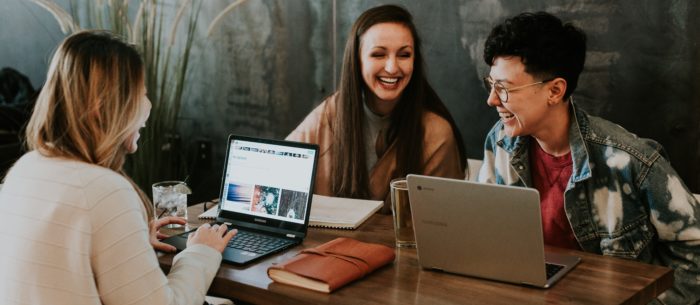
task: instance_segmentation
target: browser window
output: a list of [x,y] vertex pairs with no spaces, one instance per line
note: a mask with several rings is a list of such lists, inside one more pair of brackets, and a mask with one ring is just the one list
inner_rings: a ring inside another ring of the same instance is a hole
[[303,224],[305,220],[310,183],[312,179],[315,150],[239,140],[233,140],[230,145],[228,161],[226,168],[222,209],[228,211]]

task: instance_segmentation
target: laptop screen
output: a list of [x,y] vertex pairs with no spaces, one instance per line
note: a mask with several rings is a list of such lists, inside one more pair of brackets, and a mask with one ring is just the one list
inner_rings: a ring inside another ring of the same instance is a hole
[[260,225],[279,226],[284,223],[303,225],[308,224],[308,219],[318,148],[314,145],[292,142],[256,139],[237,136],[231,136],[228,143],[226,162],[222,180],[221,199],[221,216],[231,217],[236,215],[239,220],[248,220]]

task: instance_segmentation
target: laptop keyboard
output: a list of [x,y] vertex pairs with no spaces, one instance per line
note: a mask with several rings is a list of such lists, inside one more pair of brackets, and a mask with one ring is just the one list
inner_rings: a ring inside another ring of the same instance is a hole
[[293,243],[292,241],[286,239],[250,232],[239,230],[235,237],[229,241],[227,247],[260,254],[266,253],[272,250],[278,249],[289,245]]
[[546,273],[547,279],[549,279],[559,272],[560,270],[564,268],[564,266],[554,264],[546,263]]

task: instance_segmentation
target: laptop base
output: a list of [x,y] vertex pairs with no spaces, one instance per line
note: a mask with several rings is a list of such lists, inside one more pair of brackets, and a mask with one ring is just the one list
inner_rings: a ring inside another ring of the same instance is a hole
[[[223,261],[231,264],[240,266],[248,264],[268,255],[282,251],[300,244],[298,241],[290,239],[283,239],[287,241],[279,246],[272,247],[263,251],[257,251],[232,248],[234,247],[227,246],[222,254],[222,259]],[[188,236],[197,229],[193,230],[176,235],[163,240],[164,243],[174,246],[179,252],[186,248]],[[251,234],[258,234],[237,228],[240,232],[231,240],[230,245],[240,235]]]

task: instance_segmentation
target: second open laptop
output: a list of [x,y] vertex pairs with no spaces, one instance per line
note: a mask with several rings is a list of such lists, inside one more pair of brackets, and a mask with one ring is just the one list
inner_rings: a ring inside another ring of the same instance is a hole
[[[306,236],[312,199],[314,180],[318,156],[318,146],[310,144],[230,135],[227,144],[227,151],[221,185],[217,222],[226,223],[229,227],[238,229],[238,233],[231,241],[222,256],[225,262],[236,264],[245,264],[301,243]],[[170,238],[163,241],[181,250],[186,246],[187,236],[190,231]]]
[[578,257],[552,253],[545,253],[541,218],[539,194],[535,189],[478,183],[460,180],[414,175],[408,175],[407,179],[419,262],[423,268],[436,269],[448,272],[544,288],[548,288],[580,262]]

